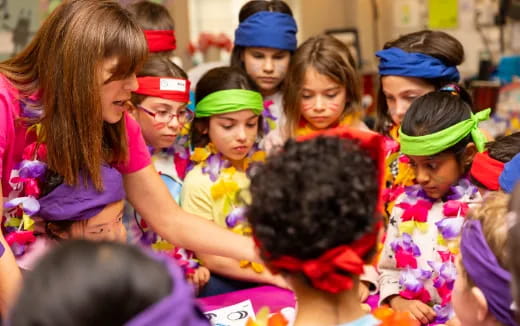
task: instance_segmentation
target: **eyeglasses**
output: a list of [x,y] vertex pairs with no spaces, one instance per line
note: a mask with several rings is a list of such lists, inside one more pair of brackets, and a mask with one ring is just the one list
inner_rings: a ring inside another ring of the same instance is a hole
[[137,107],[154,118],[155,121],[159,123],[164,123],[168,124],[175,116],[180,124],[188,123],[192,121],[194,117],[193,112],[186,108],[183,108],[177,111],[177,113],[172,113],[168,111],[153,112],[137,104]]

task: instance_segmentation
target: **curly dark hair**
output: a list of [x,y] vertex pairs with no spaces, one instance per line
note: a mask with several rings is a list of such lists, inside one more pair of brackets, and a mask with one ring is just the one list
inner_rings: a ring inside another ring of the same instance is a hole
[[504,163],[511,161],[514,156],[520,152],[520,132],[517,132],[510,135],[498,137],[495,141],[489,142],[486,144],[486,148],[489,153],[489,156],[495,159]]
[[[372,158],[360,148],[355,141],[334,137],[321,136],[302,142],[289,140],[281,152],[268,158],[266,164],[260,167],[252,178],[250,187],[252,198],[247,214],[255,236],[258,241],[262,257],[268,264],[271,260],[285,255],[304,260],[316,258],[328,250],[344,244],[348,245],[373,229],[376,219],[376,206],[378,194],[377,168]],[[367,261],[372,256],[374,249],[362,257]]]

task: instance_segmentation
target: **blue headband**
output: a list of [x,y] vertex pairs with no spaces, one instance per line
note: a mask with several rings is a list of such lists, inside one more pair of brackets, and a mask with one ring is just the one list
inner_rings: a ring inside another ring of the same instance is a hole
[[296,32],[297,34],[297,26],[293,17],[287,14],[277,12],[261,11],[250,16],[239,25],[235,32],[235,45],[246,47],[260,47],[273,48],[283,50],[294,51],[297,47]]
[[376,52],[376,56],[380,58],[379,69],[379,74],[382,76],[388,75],[412,77],[431,79],[437,79],[441,78],[449,81],[458,82],[460,78],[458,70],[455,66],[448,66],[442,61],[431,56],[420,53],[410,53],[398,48],[393,47]]
[[501,188],[507,193],[511,193],[513,190],[517,182],[520,181],[520,154],[516,154],[511,161],[505,163],[504,168],[499,178],[500,189]]

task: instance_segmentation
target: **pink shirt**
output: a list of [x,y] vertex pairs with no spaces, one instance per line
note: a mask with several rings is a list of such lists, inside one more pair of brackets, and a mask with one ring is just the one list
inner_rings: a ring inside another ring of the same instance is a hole
[[[15,121],[20,115],[20,103],[18,100],[18,92],[4,76],[0,74],[0,173],[2,184],[2,189],[3,197],[7,197],[11,189],[9,182],[11,171],[16,164],[22,160],[23,151],[26,145],[35,140],[33,139],[26,139],[26,127],[19,125],[15,127]],[[115,167],[123,174],[135,172],[151,164],[150,156],[138,124],[127,112],[124,116],[125,118],[129,151],[129,159],[127,163]]]

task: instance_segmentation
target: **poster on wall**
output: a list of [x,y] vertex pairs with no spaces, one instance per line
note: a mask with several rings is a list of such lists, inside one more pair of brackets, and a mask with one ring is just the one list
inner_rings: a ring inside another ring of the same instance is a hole
[[458,0],[428,0],[428,27],[431,29],[452,29],[458,27]]

